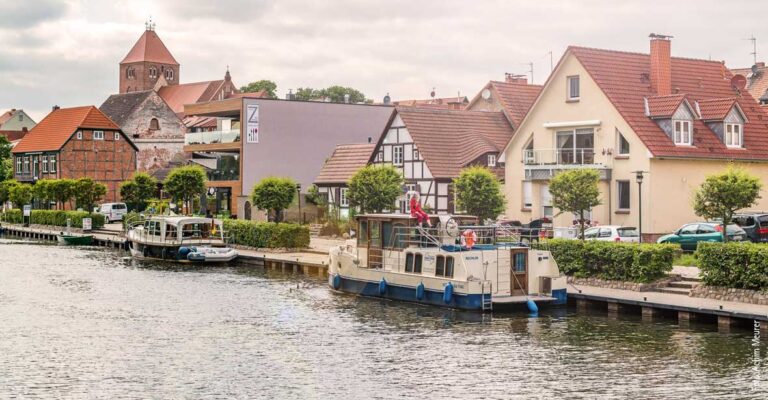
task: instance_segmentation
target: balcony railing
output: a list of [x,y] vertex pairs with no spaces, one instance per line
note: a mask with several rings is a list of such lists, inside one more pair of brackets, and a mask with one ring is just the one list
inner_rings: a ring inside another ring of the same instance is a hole
[[185,145],[217,144],[226,143],[234,143],[240,141],[240,130],[234,130],[212,131],[206,132],[190,132],[185,135]]
[[523,161],[525,165],[543,165],[595,165],[594,154],[594,149],[590,148],[569,148],[565,149],[545,149],[523,150]]

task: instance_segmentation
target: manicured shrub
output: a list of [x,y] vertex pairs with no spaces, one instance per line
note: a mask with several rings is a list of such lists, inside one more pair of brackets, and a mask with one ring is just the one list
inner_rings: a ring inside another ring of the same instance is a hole
[[705,285],[733,288],[768,291],[768,246],[764,244],[741,242],[717,243],[703,242],[698,244],[696,255],[701,273],[701,278]]
[[[30,224],[56,226],[65,227],[67,219],[71,219],[71,227],[78,228],[82,228],[82,218],[92,218],[92,229],[98,229],[104,227],[105,219],[104,215],[78,211],[50,210],[31,210]],[[11,223],[23,223],[23,215],[22,210],[16,209],[8,210],[3,214],[2,220]]]
[[224,220],[224,228],[228,235],[231,243],[246,246],[260,248],[305,248],[309,246],[310,240],[309,228],[298,224],[263,222],[258,222],[238,220]]
[[672,245],[660,244],[643,244],[556,239],[540,243],[536,247],[551,252],[561,272],[577,277],[595,277],[611,280],[618,280],[645,283],[664,277],[667,272],[671,271],[676,248]]

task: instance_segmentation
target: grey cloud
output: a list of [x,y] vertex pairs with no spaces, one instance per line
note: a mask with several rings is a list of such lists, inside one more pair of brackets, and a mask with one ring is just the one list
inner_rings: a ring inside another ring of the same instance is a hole
[[7,29],[30,28],[42,22],[57,19],[65,15],[69,5],[63,0],[36,0],[32,1],[14,0],[0,0],[0,29]]

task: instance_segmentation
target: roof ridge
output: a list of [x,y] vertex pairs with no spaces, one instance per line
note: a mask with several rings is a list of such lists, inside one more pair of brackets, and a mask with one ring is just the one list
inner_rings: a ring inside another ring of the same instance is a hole
[[[636,52],[623,50],[608,49],[592,47],[584,46],[573,45],[569,45],[566,51],[573,49],[577,49],[593,51],[597,51],[617,53],[635,55],[651,57],[649,53]],[[671,56],[671,59],[706,62],[708,63],[723,64],[725,60],[710,60],[698,58],[689,57]]]
[[457,109],[433,108],[420,107],[416,106],[406,105],[399,105],[395,106],[399,111],[403,109],[407,112],[411,112],[411,111],[424,113],[447,114],[453,113],[460,114],[464,113],[468,114],[489,115],[496,114],[494,115],[502,114],[502,111],[489,111],[479,110]]
[[540,88],[544,86],[541,84],[528,83],[510,82],[505,81],[491,80],[490,83],[501,84],[514,85],[518,86],[531,87],[538,87]]

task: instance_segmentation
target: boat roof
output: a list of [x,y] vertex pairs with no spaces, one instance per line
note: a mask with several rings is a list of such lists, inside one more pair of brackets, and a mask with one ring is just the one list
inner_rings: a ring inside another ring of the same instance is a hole
[[212,218],[200,217],[178,216],[151,216],[149,220],[163,221],[167,224],[174,225],[186,224],[203,223],[211,223],[213,220],[216,224],[220,224],[223,221],[216,219]]

